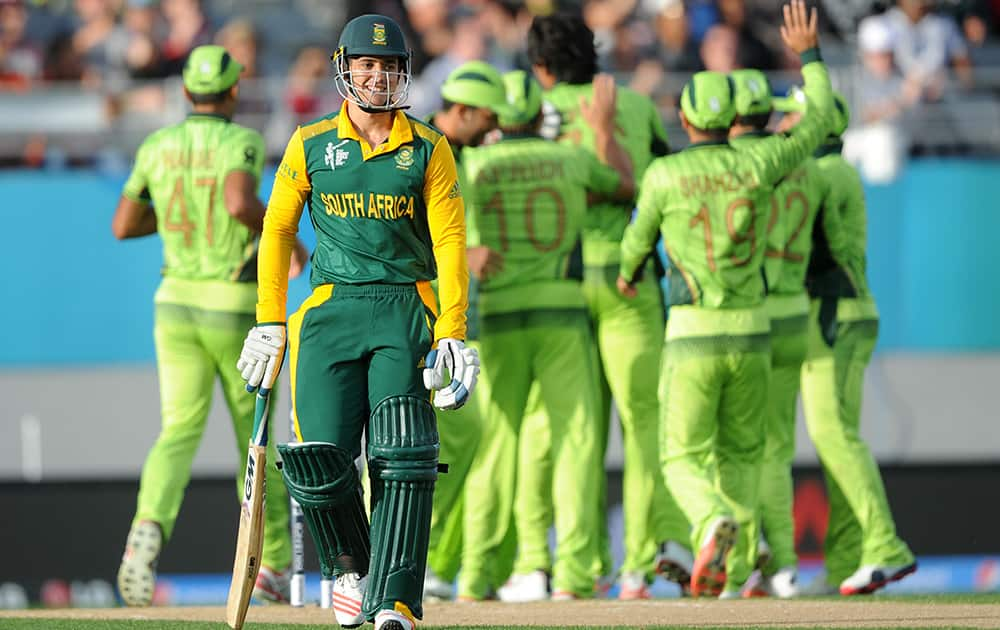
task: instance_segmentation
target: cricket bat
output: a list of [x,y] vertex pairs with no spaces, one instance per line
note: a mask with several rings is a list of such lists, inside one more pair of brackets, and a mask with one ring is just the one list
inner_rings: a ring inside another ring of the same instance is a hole
[[226,620],[231,629],[240,630],[243,626],[259,569],[263,542],[265,489],[266,451],[268,437],[267,424],[267,408],[270,389],[259,389],[256,398],[253,434],[249,444],[237,542],[231,584],[227,601]]

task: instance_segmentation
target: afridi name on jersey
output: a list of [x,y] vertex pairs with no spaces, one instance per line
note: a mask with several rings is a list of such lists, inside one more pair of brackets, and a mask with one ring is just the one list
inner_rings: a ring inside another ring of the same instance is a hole
[[[311,285],[378,283],[403,284],[429,281],[438,276],[437,264],[450,270],[441,276],[441,314],[437,330],[447,329],[448,336],[464,338],[467,285],[464,206],[452,151],[445,137],[430,126],[397,110],[388,140],[373,148],[359,136],[343,108],[339,113],[302,126],[292,135],[279,168],[265,220],[265,233],[280,236],[283,248],[290,252],[303,206],[307,203],[318,242],[312,257]],[[280,271],[288,256],[261,245],[261,292],[258,307],[258,321],[281,321],[285,318],[285,287]]]

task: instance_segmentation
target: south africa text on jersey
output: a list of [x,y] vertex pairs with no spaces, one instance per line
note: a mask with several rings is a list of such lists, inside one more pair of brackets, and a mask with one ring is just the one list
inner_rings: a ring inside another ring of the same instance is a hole
[[406,195],[395,195],[379,193],[322,193],[320,196],[328,215],[336,215],[342,218],[355,218],[392,220],[408,217],[412,220],[414,216],[414,197]]

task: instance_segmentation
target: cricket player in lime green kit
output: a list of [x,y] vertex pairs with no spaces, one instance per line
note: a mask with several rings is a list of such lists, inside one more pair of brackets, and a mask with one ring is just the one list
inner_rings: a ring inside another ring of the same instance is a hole
[[594,590],[590,561],[596,541],[592,500],[601,466],[596,437],[596,359],[581,286],[582,266],[580,243],[588,191],[625,199],[635,193],[627,158],[612,136],[615,89],[611,76],[601,76],[590,103],[582,107],[582,114],[595,128],[599,157],[615,167],[614,171],[596,158],[537,136],[541,116],[541,89],[529,75],[521,72],[519,81],[507,83],[507,99],[516,105],[516,115],[501,119],[504,138],[495,144],[467,150],[464,157],[470,202],[481,242],[504,255],[503,269],[484,278],[480,287],[480,345],[491,394],[487,403],[484,434],[467,483],[465,536],[459,594],[480,598],[497,584],[489,584],[489,568],[511,522],[517,476],[518,443],[521,438],[521,425],[532,385],[536,382],[551,425],[553,469],[552,494],[560,499],[553,507],[557,540],[552,579],[553,598],[589,597]]
[[765,256],[771,193],[775,184],[817,148],[828,131],[832,99],[828,73],[819,58],[816,13],[808,15],[802,0],[786,5],[782,36],[788,46],[802,57],[806,94],[814,106],[793,134],[772,137],[738,151],[726,141],[735,114],[733,82],[728,76],[708,71],[695,74],[681,93],[681,121],[693,144],[680,153],[653,161],[641,184],[637,216],[625,231],[618,285],[623,295],[636,295],[635,278],[660,233],[670,260],[671,284],[670,316],[666,330],[666,357],[661,375],[660,398],[664,401],[661,440],[662,471],[693,528],[692,547],[698,550],[692,571],[691,594],[737,596],[756,562],[758,482],[763,451],[767,385],[770,372],[770,321],[764,304],[765,286],[762,270]]
[[[813,248],[805,282],[811,300],[807,358],[801,370],[801,388],[807,428],[823,465],[829,497],[829,523],[824,544],[827,585],[845,595],[871,593],[914,572],[917,566],[913,553],[898,536],[877,465],[860,434],[861,404],[865,371],[876,344],[879,320],[877,308],[866,279],[866,211],[863,188],[858,172],[841,157],[841,135],[848,127],[849,109],[843,97],[836,95],[836,123],[825,143],[816,152],[816,163],[827,186],[813,233]],[[789,109],[802,110],[802,100],[793,98],[781,103]]]
[[[218,375],[233,422],[240,463],[244,461],[253,423],[254,402],[232,367],[239,355],[246,328],[252,325],[257,286],[257,245],[265,208],[256,196],[264,157],[264,142],[258,132],[230,122],[238,99],[238,81],[242,68],[222,46],[201,46],[191,52],[183,72],[184,90],[194,109],[182,123],[159,130],[142,142],[113,219],[112,230],[120,240],[158,233],[163,241],[163,278],[156,293],[154,335],[160,384],[162,429],[143,466],[137,508],[118,575],[119,590],[126,605],[150,605],[153,594],[156,562],[162,545],[170,538],[190,475],[191,466],[205,428],[211,404],[214,381]],[[269,491],[262,564],[254,594],[259,599],[287,602],[291,553],[288,526],[288,500],[278,470],[267,470]],[[306,252],[297,246],[294,276],[302,269]],[[236,484],[242,486],[242,467]]]
[[[659,477],[656,448],[658,431],[659,405],[656,395],[656,376],[663,348],[663,306],[651,259],[644,264],[640,295],[635,301],[622,298],[615,289],[621,238],[634,206],[632,199],[614,201],[600,198],[589,207],[584,226],[584,289],[598,347],[602,371],[601,425],[598,429],[601,453],[606,452],[611,399],[615,401],[622,427],[624,454],[623,501],[626,557],[621,568],[622,598],[648,597],[647,583],[653,575],[658,542],[688,539],[690,528]],[[580,100],[590,98],[597,65],[593,33],[580,16],[560,14],[534,18],[528,34],[528,54],[534,73],[545,90],[547,124],[543,135],[593,153],[595,136],[580,115]],[[667,136],[658,112],[649,98],[625,88],[619,90],[614,130],[615,137],[627,153],[637,182],[653,158],[668,153]],[[599,558],[595,558],[594,578],[601,578],[613,572],[606,523],[606,477],[602,475],[597,510],[602,541]]]
[[[451,148],[442,133],[402,112],[410,83],[410,54],[399,25],[384,15],[363,15],[345,24],[334,55],[335,83],[345,102],[339,111],[297,128],[286,147],[268,206],[260,248],[257,324],[248,335],[238,365],[250,388],[270,388],[282,362],[287,337],[294,418],[298,443],[278,445],[288,492],[298,501],[317,548],[323,577],[336,577],[333,595],[334,617],[341,625],[351,627],[373,620],[376,630],[412,630],[422,614],[422,597],[434,486],[438,472],[438,436],[434,409],[458,408],[468,402],[478,375],[478,353],[464,346],[468,281],[464,208]],[[306,205],[318,239],[312,258],[312,296],[286,321],[287,280],[285,272],[302,211]],[[362,434],[366,436],[372,493],[370,529],[353,460],[360,455]],[[440,286],[436,297],[430,283],[436,277]]]
[[[435,487],[424,596],[451,600],[454,581],[458,573],[461,561],[465,482],[482,434],[482,405],[489,396],[488,384],[480,376],[476,396],[462,409],[437,413],[440,442],[440,460],[448,465],[448,473],[439,477]],[[507,109],[506,94],[500,73],[486,62],[472,61],[460,65],[451,72],[440,88],[444,106],[429,121],[446,136],[453,150],[461,189],[467,189],[461,158],[463,148],[478,146],[489,132],[497,128],[498,115]],[[493,272],[502,265],[502,255],[484,246],[471,246],[466,248],[470,274],[468,320],[466,344],[478,349],[477,278]],[[513,544],[508,544],[504,562],[496,569],[503,576],[510,571],[513,560]],[[470,207],[466,197],[467,241],[478,242],[469,220]]]
[[[767,231],[767,244],[764,263],[768,292],[765,303],[771,324],[771,371],[765,424],[766,435],[760,487],[759,510],[764,536],[771,550],[770,559],[761,569],[762,578],[752,594],[790,597],[796,595],[797,561],[794,543],[792,462],[794,458],[796,409],[801,367],[806,355],[809,302],[804,283],[812,242],[813,225],[820,201],[825,195],[826,182],[810,156],[781,179],[771,195]],[[736,149],[750,148],[772,136],[766,129],[773,110],[770,86],[766,76],[758,70],[737,70],[730,74],[734,84],[736,119],[729,132],[730,142]]]

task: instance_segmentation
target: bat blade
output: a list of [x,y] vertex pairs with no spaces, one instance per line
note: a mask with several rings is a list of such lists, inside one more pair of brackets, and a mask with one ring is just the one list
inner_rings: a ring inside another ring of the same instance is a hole
[[235,630],[240,630],[244,623],[259,569],[263,543],[266,455],[266,446],[257,446],[252,441],[248,449],[247,468],[245,476],[244,497],[241,506],[239,529],[231,585],[227,600],[226,619],[229,626]]

